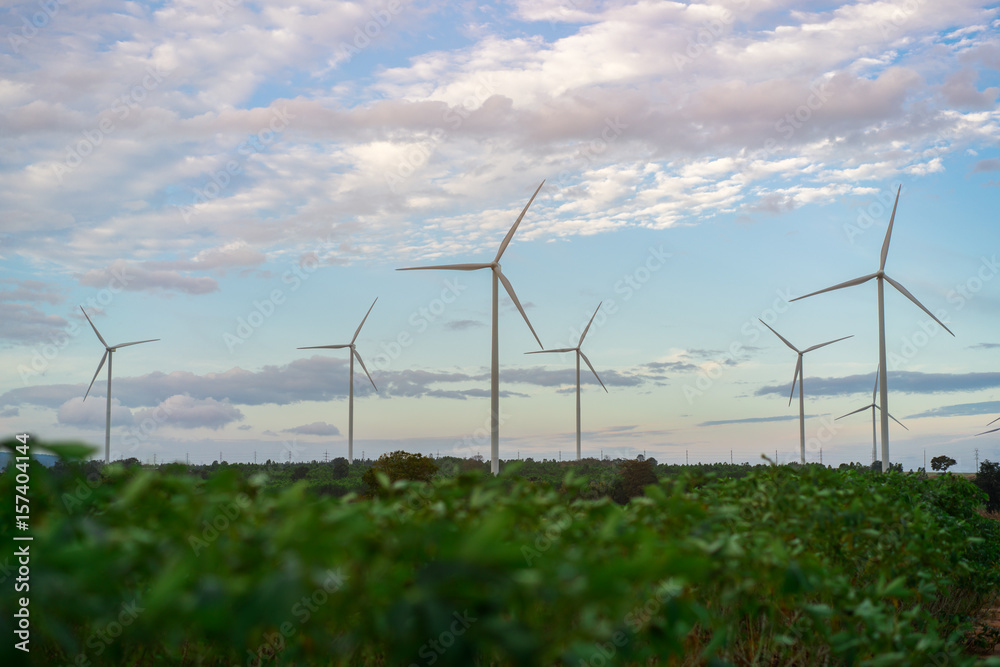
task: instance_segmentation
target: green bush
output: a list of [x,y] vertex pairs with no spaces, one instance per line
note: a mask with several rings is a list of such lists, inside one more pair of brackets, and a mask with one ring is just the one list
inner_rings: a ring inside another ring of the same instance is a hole
[[[999,664],[964,654],[964,640],[975,617],[997,589],[999,536],[976,512],[985,495],[963,479],[831,470],[819,466],[750,468],[741,478],[678,474],[622,507],[605,497],[589,499],[590,481],[570,476],[559,486],[527,483],[514,465],[497,479],[480,471],[433,479],[433,483],[396,482],[387,497],[337,499],[312,495],[303,483],[272,491],[262,475],[245,478],[229,465],[205,480],[184,473],[108,466],[89,484],[82,466],[67,465],[58,472],[31,465],[31,661],[35,664],[364,665],[850,665]],[[0,508],[0,538],[9,544],[14,523],[12,502]],[[17,481],[9,471],[0,477],[0,497],[11,498]],[[8,640],[0,650],[2,664],[23,664]],[[0,633],[12,638],[13,616],[0,615]]]

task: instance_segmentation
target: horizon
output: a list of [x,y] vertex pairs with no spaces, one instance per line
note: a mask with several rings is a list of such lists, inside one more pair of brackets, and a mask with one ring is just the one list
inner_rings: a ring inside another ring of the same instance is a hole
[[[939,454],[957,459],[953,472],[975,472],[975,460],[1000,460],[1000,432],[980,436],[1000,414],[997,194],[1000,175],[1000,7],[967,0],[940,7],[887,2],[791,3],[541,3],[463,6],[400,2],[249,4],[236,1],[211,5],[15,5],[4,17],[0,210],[0,366],[0,430],[104,446],[106,367],[83,402],[103,348],[81,312],[83,307],[107,342],[161,339],[114,354],[111,458],[244,461],[347,456],[347,353],[295,348],[346,343],[376,299],[356,346],[379,391],[355,367],[354,454],[372,459],[390,451],[489,457],[490,289],[486,271],[395,271],[402,267],[489,262],[534,190],[545,181],[502,257],[502,267],[545,349],[572,347],[601,302],[582,347],[608,391],[582,366],[582,456],[653,457],[660,462],[799,460],[798,406],[788,404],[796,357],[759,319],[800,349],[851,335],[803,357],[807,462],[871,461],[869,413],[834,419],[870,403],[877,358],[876,288],[870,283],[789,303],[795,298],[875,271],[898,186],[901,191],[885,270],[955,332],[954,339],[892,287],[885,288],[890,412],[910,430],[890,424],[890,461],[914,470]],[[524,355],[540,348],[515,306],[500,289],[500,459],[575,457],[574,354]]]

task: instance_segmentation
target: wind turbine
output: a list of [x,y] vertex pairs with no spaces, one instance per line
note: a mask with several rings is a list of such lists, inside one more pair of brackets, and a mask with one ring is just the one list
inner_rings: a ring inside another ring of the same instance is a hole
[[581,393],[580,370],[580,359],[582,358],[593,373],[595,377],[604,389],[607,390],[591,363],[581,349],[583,341],[593,321],[603,302],[601,302],[595,311],[580,337],[577,347],[535,351],[524,353],[528,354],[553,353],[576,352],[576,445],[577,461],[581,460]]
[[111,406],[112,360],[112,354],[119,348],[149,342],[153,342],[161,339],[153,339],[124,343],[112,346],[108,345],[86,313],[81,305],[81,310],[100,341],[105,347],[105,352],[97,368],[83,400],[85,401],[92,387],[106,360],[108,365],[107,407],[106,420],[105,464],[110,463],[110,440]]
[[[879,378],[879,373],[877,367],[875,384],[873,388],[872,403],[864,407],[858,409],[836,418],[838,420],[844,417],[852,415],[872,408],[873,436],[872,462],[874,463],[877,459],[877,454],[876,447],[877,443],[876,416],[875,412],[880,409],[876,402],[876,395]],[[890,414],[889,417],[906,430],[909,429]]]
[[356,330],[349,344],[342,344],[302,347],[296,348],[301,350],[308,349],[337,349],[350,348],[349,385],[349,411],[348,440],[348,462],[353,464],[353,416],[354,362],[355,356],[377,392],[377,387],[368,372],[360,355],[356,349],[355,342],[367,318],[375,304],[376,298]]
[[884,272],[901,186],[899,186],[887,230],[881,250],[880,265],[877,272],[838,284],[791,300],[795,301],[826,292],[862,284],[874,278],[877,282],[879,338],[879,382],[882,472],[888,472],[890,468],[889,453],[889,424],[885,330],[884,303],[884,282],[888,282],[898,291],[909,299],[949,333],[954,336],[953,332],[949,329],[911,294],[907,289]]
[[[998,427],[978,434],[976,435],[984,435],[990,433],[997,432],[995,431],[1000,431],[1000,427]],[[988,424],[988,426],[993,424],[1000,420],[1000,416],[996,419],[995,419]]]
[[520,313],[541,348],[544,347],[534,330],[511,285],[501,271],[499,261],[510,242],[517,228],[545,181],[543,180],[534,193],[504,238],[493,261],[489,263],[474,263],[402,268],[398,271],[434,269],[468,271],[490,268],[492,274],[492,343],[491,376],[491,472],[496,476],[499,472],[499,369],[498,330],[498,282],[502,283],[507,293]]
[[762,320],[759,320],[791,349],[796,352],[798,356],[789,399],[789,406],[795,391],[795,383],[798,379],[799,386],[800,440],[800,462],[805,465],[805,443],[804,410],[803,379],[804,377],[803,364],[803,358],[804,354],[839,341],[853,336],[847,336],[819,344],[800,351],[786,339],[779,334]]

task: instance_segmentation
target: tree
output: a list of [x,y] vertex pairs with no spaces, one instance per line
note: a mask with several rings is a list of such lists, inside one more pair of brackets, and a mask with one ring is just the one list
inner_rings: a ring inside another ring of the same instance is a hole
[[309,471],[309,467],[304,464],[300,464],[294,468],[291,474],[291,481],[298,481],[303,479],[307,476]]
[[943,472],[958,462],[954,459],[945,455],[941,455],[931,459],[931,464],[932,470],[939,470]]
[[382,492],[377,479],[377,473],[381,472],[388,476],[391,483],[400,480],[408,480],[429,482],[437,472],[438,468],[432,459],[421,454],[414,454],[403,451],[398,451],[388,454],[384,454],[362,475],[362,481],[368,486],[370,495],[376,495]]
[[350,467],[346,458],[342,457],[338,457],[334,459],[332,466],[332,475],[334,479],[342,479],[348,475]]
[[980,463],[980,468],[976,475],[974,482],[977,486],[987,494],[988,498],[986,507],[987,511],[994,512],[1000,511],[1000,463],[993,462],[985,460]]
[[653,467],[655,462],[651,460],[626,460],[621,463],[620,470],[621,486],[615,485],[612,496],[615,501],[623,504],[632,498],[643,495],[643,488],[648,485],[657,483],[657,478]]

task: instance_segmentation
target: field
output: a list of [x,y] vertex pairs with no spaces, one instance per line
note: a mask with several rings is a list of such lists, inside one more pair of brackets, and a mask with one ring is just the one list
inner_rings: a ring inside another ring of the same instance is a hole
[[[273,486],[265,474],[222,465],[204,479],[183,466],[147,469],[116,464],[100,470],[71,462],[52,469],[30,466],[31,528],[30,591],[15,594],[8,574],[4,595],[2,664],[71,665],[402,665],[1000,665],[990,654],[1000,635],[987,624],[1000,589],[1000,528],[981,511],[987,496],[964,478],[791,466],[755,466],[729,477],[695,470],[669,475],[623,505],[594,490],[601,478],[569,475],[558,483],[527,480],[524,466],[508,465],[497,479],[476,470],[436,475],[431,484],[375,478],[373,498],[315,493],[306,479]],[[17,471],[12,467],[0,477],[0,534],[12,544]],[[14,650],[14,595],[30,595],[30,654]]]

